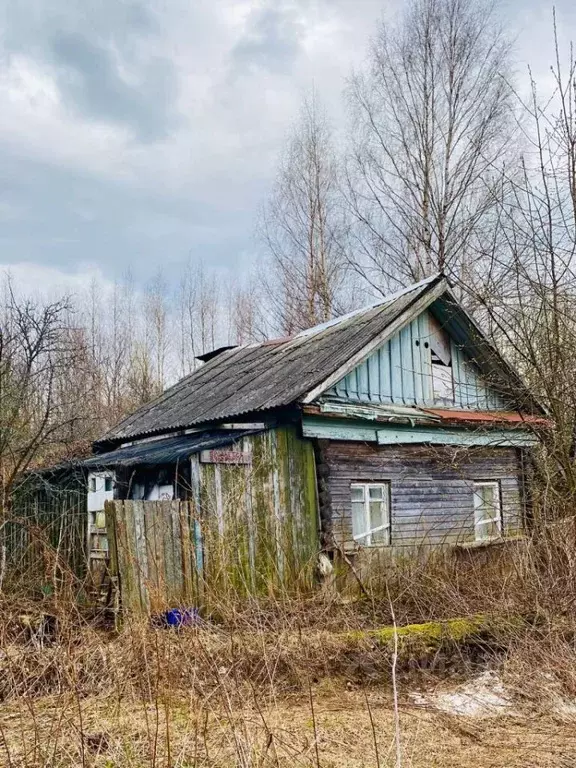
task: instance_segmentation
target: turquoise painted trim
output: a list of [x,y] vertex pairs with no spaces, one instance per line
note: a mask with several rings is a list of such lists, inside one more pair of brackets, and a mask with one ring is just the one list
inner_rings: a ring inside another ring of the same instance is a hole
[[377,431],[374,424],[370,425],[363,421],[358,420],[325,418],[310,416],[304,416],[302,423],[302,431],[304,437],[334,440],[347,440],[365,442],[377,442]]
[[479,430],[443,429],[437,428],[413,430],[396,428],[397,429],[386,428],[377,430],[377,440],[380,445],[401,444],[427,444],[502,447],[528,447],[536,445],[538,441],[533,435],[525,431],[501,430]]
[[493,429],[489,430],[436,427],[423,428],[400,427],[396,424],[390,426],[369,424],[362,420],[325,418],[313,416],[305,416],[302,423],[303,437],[333,440],[342,440],[377,443],[381,445],[402,444],[427,444],[450,445],[502,447],[529,447],[537,444],[537,439],[530,433],[524,430],[511,430]]
[[[438,405],[447,406],[445,402],[434,402],[432,390],[432,367],[429,349],[425,346],[430,337],[430,312],[422,313],[391,339],[385,343],[332,388],[324,394],[346,402],[431,406]],[[455,398],[450,407],[477,410],[505,410],[510,407],[501,396],[484,382],[479,368],[466,353],[463,347],[452,340],[452,361],[455,386]]]

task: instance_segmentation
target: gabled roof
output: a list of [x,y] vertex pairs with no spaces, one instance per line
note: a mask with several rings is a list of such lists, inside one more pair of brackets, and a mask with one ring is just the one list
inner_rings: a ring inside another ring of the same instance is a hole
[[448,289],[443,275],[435,275],[387,297],[372,305],[300,333],[292,338],[247,345],[223,351],[190,375],[184,378],[150,403],[142,407],[122,421],[99,440],[98,444],[115,444],[136,438],[224,420],[250,413],[284,407],[301,401],[310,392],[372,344],[377,343],[384,333],[395,332],[396,324],[402,324],[408,311],[423,309]]
[[492,380],[501,383],[503,391],[516,391],[518,406],[542,414],[542,409],[529,394],[517,374],[490,344],[450,292],[449,284],[443,275],[435,275],[385,298],[377,303],[302,332],[291,338],[224,349],[197,370],[167,390],[159,397],[123,420],[96,443],[100,449],[138,438],[226,421],[232,418],[304,403],[311,403],[376,349],[432,304],[442,315],[446,328],[471,351],[473,359]]

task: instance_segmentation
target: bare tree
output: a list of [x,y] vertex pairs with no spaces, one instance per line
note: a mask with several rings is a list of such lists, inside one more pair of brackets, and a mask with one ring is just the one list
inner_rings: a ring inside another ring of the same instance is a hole
[[522,372],[533,391],[548,409],[555,428],[545,432],[542,461],[537,464],[546,492],[563,496],[567,492],[571,505],[576,494],[576,266],[576,65],[572,49],[567,61],[562,62],[554,23],[554,63],[552,67],[553,92],[540,96],[535,81],[531,81],[530,98],[522,103],[524,116],[521,123],[527,148],[522,157],[517,174],[505,174],[495,199],[497,210],[497,235],[491,243],[487,242],[482,283],[462,284],[463,291],[472,292],[477,314],[489,329],[499,345]]
[[291,134],[286,151],[281,160],[277,179],[271,197],[262,214],[259,230],[269,261],[267,285],[273,323],[281,333],[290,334],[329,319],[340,310],[345,265],[342,246],[344,232],[341,201],[339,196],[337,167],[330,129],[326,118],[314,94],[303,102],[300,117]]
[[261,282],[256,275],[249,275],[241,280],[237,278],[229,281],[227,293],[227,313],[228,327],[226,339],[226,343],[230,345],[251,343],[263,341],[268,337],[268,325],[264,310],[265,296]]
[[188,262],[182,273],[177,296],[177,302],[179,326],[179,369],[182,375],[189,375],[197,366],[197,356],[216,347],[220,342],[225,343],[223,317],[226,311],[223,305],[221,285],[215,273],[207,271],[202,262],[196,263]]
[[351,156],[347,168],[348,197],[354,221],[350,245],[353,265],[371,285],[378,288],[422,278],[435,271],[458,274],[475,259],[478,245],[486,236],[486,230],[493,206],[493,185],[498,183],[499,171],[510,151],[512,93],[507,82],[509,71],[509,44],[494,21],[493,6],[481,0],[412,0],[397,23],[382,24],[371,48],[369,70],[352,78],[348,93],[353,123]]
[[71,333],[68,321],[69,304],[66,299],[42,305],[31,300],[17,298],[9,282],[6,287],[6,300],[3,307],[0,328],[0,511],[9,509],[11,493],[17,480],[25,471],[39,462],[57,458],[67,440],[76,434],[77,422],[82,420],[82,411],[75,407],[84,394],[66,384],[71,370],[77,368],[79,358],[77,341]]
[[166,366],[169,343],[167,329],[168,317],[167,294],[167,286],[159,269],[152,281],[148,284],[144,304],[144,317],[145,325],[144,329],[145,339],[154,362],[154,373],[158,388],[162,389],[166,380]]

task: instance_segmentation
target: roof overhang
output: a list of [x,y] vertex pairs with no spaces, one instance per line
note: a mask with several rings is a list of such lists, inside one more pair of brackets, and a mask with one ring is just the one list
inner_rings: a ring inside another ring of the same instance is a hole
[[313,403],[318,397],[337,383],[372,354],[377,349],[394,336],[414,318],[423,312],[434,302],[449,290],[449,283],[444,276],[435,278],[438,282],[431,281],[429,288],[379,334],[330,375],[306,394],[302,399],[301,403],[308,404]]
[[205,450],[211,450],[231,445],[247,436],[261,433],[265,430],[234,430],[226,429],[178,436],[132,444],[115,450],[93,456],[77,464],[88,470],[94,470],[119,467],[127,468],[141,466],[171,465],[180,463]]

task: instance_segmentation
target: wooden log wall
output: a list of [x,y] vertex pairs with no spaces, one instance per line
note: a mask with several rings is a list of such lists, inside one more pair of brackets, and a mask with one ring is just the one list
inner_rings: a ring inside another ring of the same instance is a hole
[[388,481],[390,485],[391,519],[391,549],[462,543],[474,540],[473,481],[499,481],[505,536],[512,536],[522,531],[524,520],[523,480],[519,449],[507,447],[489,448],[468,448],[443,446],[393,445],[379,446],[367,443],[336,441],[319,441],[318,461],[322,471],[324,492],[330,504],[331,514],[328,524],[338,545],[350,550],[357,548],[352,536],[350,483]]

